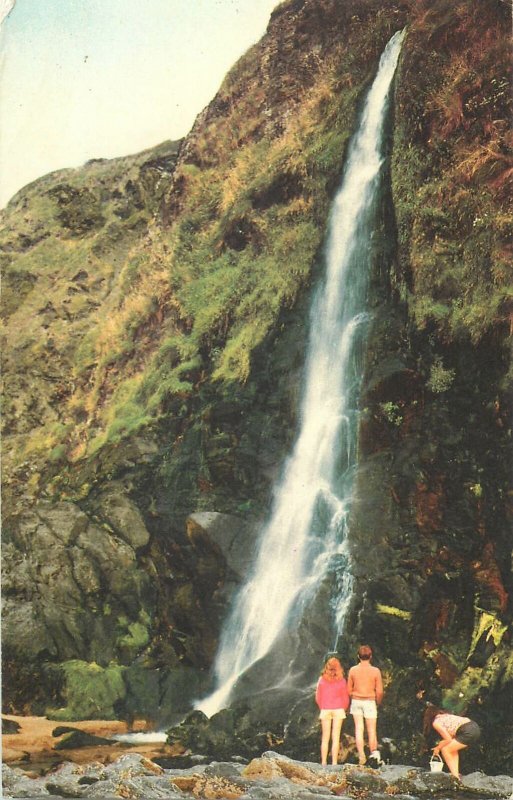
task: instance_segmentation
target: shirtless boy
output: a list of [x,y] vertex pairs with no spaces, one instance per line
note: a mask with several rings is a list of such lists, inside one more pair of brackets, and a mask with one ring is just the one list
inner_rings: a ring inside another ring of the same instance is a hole
[[364,718],[367,731],[369,748],[371,753],[370,758],[376,759],[377,765],[381,760],[377,740],[377,707],[383,699],[383,687],[380,669],[371,665],[372,649],[367,645],[361,645],[358,651],[359,664],[350,668],[348,676],[348,691],[351,698],[350,712],[354,718],[356,744],[359,758],[359,764],[363,766],[366,762],[364,743]]

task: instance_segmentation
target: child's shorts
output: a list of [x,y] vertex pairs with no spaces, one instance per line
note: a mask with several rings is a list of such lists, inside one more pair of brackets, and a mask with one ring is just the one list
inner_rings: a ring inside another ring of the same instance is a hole
[[319,718],[321,720],[328,719],[338,719],[343,720],[346,718],[346,714],[345,709],[341,708],[339,709],[323,709],[320,711]]
[[454,737],[460,743],[468,746],[477,742],[480,737],[481,733],[480,729],[476,722],[470,721],[459,726]]
[[377,719],[377,706],[375,700],[365,699],[358,699],[356,698],[351,701],[350,713],[354,716],[362,716],[367,719]]

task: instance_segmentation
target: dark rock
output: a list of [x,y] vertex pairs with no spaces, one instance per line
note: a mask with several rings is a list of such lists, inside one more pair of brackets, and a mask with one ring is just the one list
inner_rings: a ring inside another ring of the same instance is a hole
[[207,688],[209,677],[206,672],[192,667],[180,666],[161,671],[159,679],[159,694],[160,692],[158,719],[161,728],[183,717],[183,714],[189,711],[193,702],[204,694]]
[[2,717],[1,727],[2,729],[2,734],[15,734],[19,732],[21,727],[18,722]]
[[120,715],[129,721],[138,718],[150,720],[156,720],[159,716],[161,700],[161,683],[163,676],[160,670],[146,668],[138,664],[131,664],[124,672],[122,676],[126,691],[123,701],[116,706]]
[[384,736],[380,741],[379,746],[381,757],[385,765],[386,764],[397,763],[400,755],[398,746],[394,740]]
[[[250,755],[251,751],[243,734],[245,710],[225,709],[212,716],[209,720],[201,711],[191,712],[180,725],[171,728],[168,732],[168,743],[178,742],[184,746],[198,752],[203,753],[213,758],[223,760],[229,759],[234,755]],[[255,732],[253,731],[252,750],[255,746]]]
[[62,726],[58,726],[52,730],[52,737],[59,737],[67,733],[75,732],[79,732],[80,729],[64,725],[60,725]]
[[111,739],[95,736],[84,731],[78,730],[73,730],[64,734],[62,739],[53,746],[53,749],[57,750],[72,749],[86,747],[109,745],[119,745],[119,742]]
[[182,755],[167,757],[162,757],[158,756],[153,758],[153,762],[160,766],[164,769],[173,771],[178,770],[182,771],[191,768],[197,768],[201,765],[205,765],[209,763],[209,759],[208,756],[194,755],[186,755]]
[[187,534],[194,547],[199,550],[203,548],[216,548],[222,555],[234,579],[239,582],[245,577],[254,557],[255,537],[254,524],[233,515],[205,511],[192,513],[187,520]]

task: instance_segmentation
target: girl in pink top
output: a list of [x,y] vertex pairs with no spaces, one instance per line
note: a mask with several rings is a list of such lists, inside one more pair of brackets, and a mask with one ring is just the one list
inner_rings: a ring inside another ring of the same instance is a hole
[[326,662],[322,673],[317,684],[315,698],[317,704],[320,710],[319,718],[321,723],[322,734],[321,741],[321,763],[326,766],[330,737],[332,741],[331,755],[333,764],[337,764],[339,751],[341,729],[349,706],[349,696],[342,666],[337,658],[331,657]]

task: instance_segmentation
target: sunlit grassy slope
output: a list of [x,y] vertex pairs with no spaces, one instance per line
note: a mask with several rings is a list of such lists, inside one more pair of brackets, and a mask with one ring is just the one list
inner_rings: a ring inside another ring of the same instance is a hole
[[[89,164],[81,170],[56,173],[32,184],[15,198],[4,215],[4,314],[5,370],[12,375],[5,390],[6,462],[14,486],[27,481],[34,491],[40,484],[40,465],[58,474],[67,464],[95,454],[107,443],[115,443],[168,414],[170,400],[189,397],[202,384],[245,383],[251,372],[253,355],[275,329],[284,310],[293,306],[308,284],[325,229],[331,197],[342,167],[345,146],[352,130],[361,93],[375,71],[380,52],[400,22],[401,4],[368,1],[333,9],[330,3],[319,3],[307,29],[300,30],[287,2],[275,11],[268,36],[244,56],[226,78],[211,106],[201,116],[182,150],[175,173],[171,176],[172,145],[131,158]],[[303,52],[300,39],[311,42]]]

